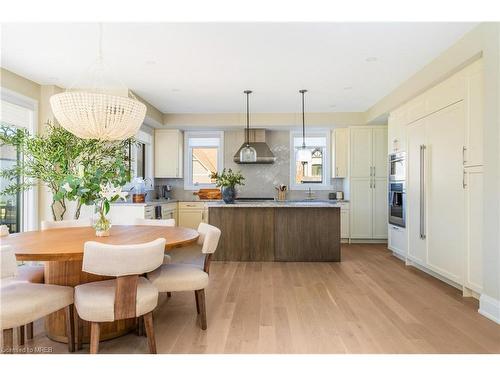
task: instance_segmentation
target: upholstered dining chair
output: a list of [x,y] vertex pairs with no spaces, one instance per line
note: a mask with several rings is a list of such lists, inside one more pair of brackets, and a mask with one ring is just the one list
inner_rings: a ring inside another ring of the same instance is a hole
[[60,228],[81,227],[91,226],[92,224],[91,219],[89,218],[87,219],[68,220],[56,221],[42,221],[41,224],[41,230],[44,230]]
[[[79,318],[91,323],[90,354],[98,353],[100,333],[100,323],[132,318],[144,317],[145,326],[149,349],[151,353],[156,353],[156,346],[153,327],[152,311],[157,306],[158,298],[158,290],[145,278],[138,275],[150,272],[162,265],[166,240],[162,237],[148,243],[129,245],[110,245],[92,241],[85,243],[82,270],[88,273],[104,276],[113,277],[113,279],[82,284],[75,287],[75,305]],[[79,333],[77,347],[81,347],[81,332],[82,328],[79,321],[78,327]]]
[[68,351],[74,352],[74,337],[73,288],[64,286],[33,283],[15,281],[18,268],[14,252],[11,246],[0,246],[1,259],[0,266],[1,271],[0,278],[0,328],[3,334],[3,352],[8,353],[12,353],[13,349],[13,329],[17,327],[21,327],[54,312],[66,308],[66,331],[68,338]]
[[[157,226],[175,227],[175,219],[149,219],[137,218],[134,222],[135,225],[156,226]],[[163,263],[166,264],[171,262],[171,257],[169,254],[165,254]]]
[[199,236],[197,243],[193,248],[204,258],[203,265],[186,263],[178,263],[164,264],[158,269],[152,272],[148,273],[148,278],[158,289],[160,293],[169,292],[194,291],[197,312],[200,317],[200,325],[204,331],[207,327],[205,293],[205,289],[208,285],[209,279],[209,270],[212,254],[216,251],[221,233],[220,229],[214,226],[201,222],[198,228]]
[[[17,276],[8,281],[6,279],[3,283],[13,281],[37,283],[44,284],[44,266],[40,264],[36,264],[26,263],[19,267],[17,271]],[[25,342],[25,330],[26,332],[26,339],[30,340],[33,339],[33,322],[31,322],[26,325],[26,331],[24,325],[19,327],[18,336],[18,343],[21,347]],[[9,235],[8,229],[0,231],[0,237],[4,237]]]

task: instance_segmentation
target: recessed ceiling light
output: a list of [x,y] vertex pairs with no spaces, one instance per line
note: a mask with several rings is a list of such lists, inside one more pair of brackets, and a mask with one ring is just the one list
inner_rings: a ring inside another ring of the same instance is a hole
[[173,92],[180,92],[181,90],[177,88],[174,88],[170,90]]
[[337,106],[333,104],[334,105],[330,105],[330,108],[333,108]]
[[342,89],[346,90],[350,90],[354,87],[351,86],[347,86]]
[[370,57],[368,57],[364,60],[367,62],[376,62],[377,60],[377,58],[372,56]]
[[50,82],[54,82],[58,81],[58,78],[54,76],[52,76],[48,77],[48,78]]
[[149,65],[155,65],[156,63],[157,62],[153,60],[150,60],[146,61],[146,64]]

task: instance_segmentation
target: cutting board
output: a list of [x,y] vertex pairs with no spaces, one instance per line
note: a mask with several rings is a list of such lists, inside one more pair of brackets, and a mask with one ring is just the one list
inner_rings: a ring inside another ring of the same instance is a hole
[[220,200],[221,198],[221,193],[220,189],[201,189],[197,192],[193,193],[194,195],[198,195],[199,199],[206,200]]

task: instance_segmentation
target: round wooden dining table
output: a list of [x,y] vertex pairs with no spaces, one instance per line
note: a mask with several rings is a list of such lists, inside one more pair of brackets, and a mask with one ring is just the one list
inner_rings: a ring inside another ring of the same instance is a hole
[[[160,238],[166,238],[166,251],[173,248],[188,246],[198,240],[198,232],[192,229],[179,227],[126,225],[116,225],[111,228],[109,237],[96,237],[95,230],[91,227],[60,228],[41,231],[32,231],[12,234],[1,239],[2,245],[11,245],[18,261],[39,261],[44,262],[44,269],[45,283],[72,287],[86,283],[105,280],[111,278],[87,273],[82,271],[83,250],[85,242],[90,241],[116,245],[136,244],[148,242]],[[58,342],[67,342],[64,311],[62,310],[48,316],[45,321],[45,327],[48,337]],[[124,335],[136,327],[134,318],[114,322],[101,324],[101,341]],[[84,321],[83,342],[89,342],[90,324]]]

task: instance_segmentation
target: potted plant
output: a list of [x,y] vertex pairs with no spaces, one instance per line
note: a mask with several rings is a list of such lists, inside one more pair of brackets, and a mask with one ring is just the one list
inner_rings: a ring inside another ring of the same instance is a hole
[[234,172],[230,169],[226,170],[225,167],[220,174],[217,172],[213,172],[211,175],[211,179],[215,180],[217,187],[221,187],[222,197],[225,203],[230,204],[234,203],[236,196],[236,191],[235,189],[236,185],[244,185],[243,180],[245,180],[240,171]]

